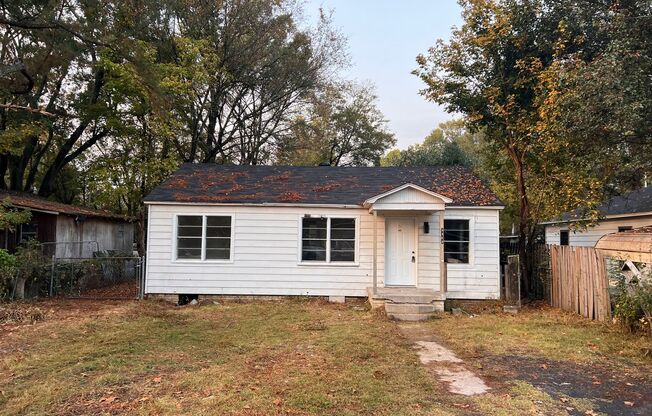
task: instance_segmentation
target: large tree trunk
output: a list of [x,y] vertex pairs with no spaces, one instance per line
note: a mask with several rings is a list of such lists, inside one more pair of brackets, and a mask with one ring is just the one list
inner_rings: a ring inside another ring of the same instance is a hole
[[514,166],[517,186],[517,194],[519,206],[519,229],[518,252],[519,257],[522,286],[522,294],[526,297],[530,294],[529,258],[528,253],[528,243],[530,215],[530,209],[529,202],[527,195],[524,170],[523,161],[516,150],[511,145],[508,149],[509,154]]

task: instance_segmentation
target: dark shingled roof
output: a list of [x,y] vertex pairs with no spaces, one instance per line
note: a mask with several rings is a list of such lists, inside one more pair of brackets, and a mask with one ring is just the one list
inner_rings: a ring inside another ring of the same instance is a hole
[[414,184],[452,199],[452,206],[503,206],[501,202],[487,186],[467,168],[457,166],[443,167],[331,167],[327,166],[311,167],[271,166],[229,166],[213,164],[184,164],[178,171],[156,188],[144,200],[148,202],[242,203],[260,204],[269,203],[332,204],[361,205],[369,198],[408,183]]
[[87,208],[53,201],[34,195],[26,193],[22,193],[11,191],[0,191],[0,202],[4,202],[8,197],[12,206],[20,208],[25,208],[37,211],[44,211],[75,216],[79,215],[89,217],[104,218],[120,220],[129,220],[129,218],[106,211]]
[[[645,187],[619,196],[615,196],[599,206],[598,208],[602,216],[610,216],[630,214],[637,214],[641,213],[652,212],[652,187]],[[579,220],[581,215],[579,211],[565,213],[561,215],[561,222]]]

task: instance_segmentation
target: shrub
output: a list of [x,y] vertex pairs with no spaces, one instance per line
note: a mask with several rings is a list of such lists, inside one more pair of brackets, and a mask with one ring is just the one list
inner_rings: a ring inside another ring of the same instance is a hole
[[640,329],[646,330],[652,336],[652,271],[648,271],[638,276],[628,277],[620,272],[615,276],[617,283],[615,291],[613,295],[614,301],[614,317],[630,330],[634,331]]
[[0,300],[8,299],[11,294],[13,278],[15,277],[16,271],[16,257],[4,249],[0,249]]

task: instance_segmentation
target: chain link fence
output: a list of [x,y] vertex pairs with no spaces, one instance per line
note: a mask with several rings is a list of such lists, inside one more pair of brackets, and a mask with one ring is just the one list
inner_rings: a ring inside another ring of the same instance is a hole
[[144,257],[99,255],[93,258],[67,258],[61,259],[53,258],[51,266],[49,285],[49,296],[63,296],[71,298],[102,299],[135,299],[142,298],[144,290]]
[[15,268],[10,283],[9,299],[45,297],[58,297],[93,299],[138,299],[144,296],[145,258],[139,256],[108,250],[101,250],[95,241],[81,241],[79,242],[53,243],[31,243],[20,254],[20,264]]

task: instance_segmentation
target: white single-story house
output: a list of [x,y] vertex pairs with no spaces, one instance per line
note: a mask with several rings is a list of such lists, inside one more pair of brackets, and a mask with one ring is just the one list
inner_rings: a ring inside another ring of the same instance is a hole
[[498,299],[500,294],[499,253],[499,212],[504,206],[491,190],[465,167],[425,167],[419,168],[347,167],[229,166],[209,164],[184,164],[178,171],[151,192],[145,200],[148,210],[146,282],[145,293],[153,295],[281,295],[326,296],[333,298],[362,297],[385,290],[410,288],[444,298],[473,299]]
[[545,228],[545,240],[546,244],[578,246],[595,246],[599,239],[608,234],[627,231],[652,225],[652,187],[645,187],[610,199],[598,207],[602,218],[598,224],[584,229],[574,229],[573,223],[582,220],[581,216],[576,212],[565,213],[558,219],[542,223]]

